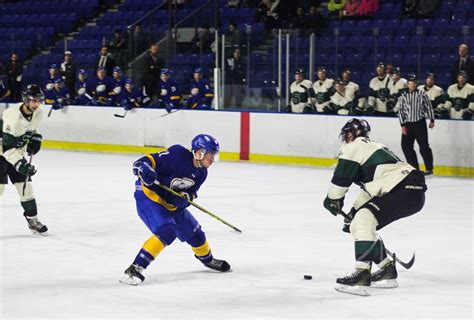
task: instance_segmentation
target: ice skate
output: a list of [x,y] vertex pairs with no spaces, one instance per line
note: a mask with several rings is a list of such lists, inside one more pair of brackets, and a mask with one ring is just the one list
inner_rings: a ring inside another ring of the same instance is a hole
[[221,260],[213,258],[210,262],[206,263],[203,263],[205,266],[211,269],[216,270],[221,272],[225,272],[229,271],[231,267],[230,266],[225,260]]
[[335,290],[340,292],[345,293],[363,296],[368,296],[370,295],[366,289],[370,287],[371,283],[371,275],[369,270],[363,269],[357,269],[355,272],[348,276],[341,278],[339,278],[335,281],[342,286],[335,287]]
[[124,271],[124,277],[118,282],[125,284],[132,285],[136,286],[141,284],[144,280],[146,278],[142,275],[143,269],[143,268],[137,265],[132,264],[131,266]]
[[395,260],[388,263],[383,267],[377,271],[371,274],[371,287],[378,288],[397,288],[398,286],[397,278],[398,274],[397,273]]
[[46,225],[42,224],[38,219],[37,216],[29,217],[30,216],[25,216],[26,219],[28,224],[29,229],[31,230],[33,234],[37,235],[48,236],[48,232],[47,234],[48,229]]

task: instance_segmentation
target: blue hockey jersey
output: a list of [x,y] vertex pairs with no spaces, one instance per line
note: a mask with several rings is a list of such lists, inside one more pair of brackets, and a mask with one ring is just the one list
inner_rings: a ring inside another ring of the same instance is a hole
[[178,85],[174,80],[170,78],[166,82],[162,81],[160,81],[159,88],[160,88],[159,93],[160,91],[160,99],[163,105],[167,108],[178,108],[180,103],[181,98],[181,94],[180,89]]
[[110,99],[111,95],[110,95],[114,88],[114,80],[110,77],[106,76],[102,79],[95,77],[93,78],[87,83],[90,88],[92,95],[95,99],[99,105],[105,105],[110,104]]
[[[207,168],[194,168],[193,161],[193,153],[181,145],[173,145],[168,149],[159,153],[150,154],[139,159],[137,161],[143,161],[148,162],[155,171],[157,175],[157,179],[160,183],[173,189],[179,192],[186,192],[192,200],[197,197],[197,192],[207,177]],[[175,201],[181,198],[176,196],[156,185],[146,186],[139,180],[137,180],[135,197],[140,197],[144,195],[153,201],[160,204],[170,211],[175,211],[187,207],[189,204],[183,207],[177,207]]]
[[150,100],[148,97],[143,95],[142,90],[139,89],[135,87],[134,86],[131,92],[127,91],[129,90],[123,89],[119,94],[116,99],[118,105],[126,110],[131,110],[132,108],[141,107]]
[[192,79],[191,88],[191,96],[187,102],[187,108],[194,109],[210,109],[212,105],[213,97],[214,99],[214,94],[211,88],[208,80],[202,79],[198,81]]

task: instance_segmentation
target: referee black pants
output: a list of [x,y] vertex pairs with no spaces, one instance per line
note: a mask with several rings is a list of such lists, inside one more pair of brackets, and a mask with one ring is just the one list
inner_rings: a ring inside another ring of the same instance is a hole
[[420,152],[422,157],[425,164],[426,170],[433,170],[433,156],[432,151],[429,145],[428,138],[428,132],[425,118],[417,122],[408,122],[403,125],[407,128],[407,134],[402,134],[401,146],[407,162],[411,165],[417,169],[419,169],[419,166],[417,156],[414,150],[414,141],[416,140],[419,146]]

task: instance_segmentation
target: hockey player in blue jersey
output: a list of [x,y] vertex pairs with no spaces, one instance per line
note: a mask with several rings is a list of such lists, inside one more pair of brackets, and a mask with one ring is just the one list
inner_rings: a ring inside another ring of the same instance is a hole
[[187,103],[187,108],[192,109],[203,109],[207,110],[211,109],[214,96],[214,94],[210,86],[209,81],[203,78],[203,72],[201,68],[196,68],[193,73],[193,80],[191,84],[191,95]]
[[119,103],[117,99],[118,97],[122,90],[123,91],[125,87],[125,83],[127,79],[127,78],[123,76],[123,73],[120,67],[119,68],[118,66],[113,68],[113,78],[112,76],[113,84],[113,89],[110,94],[112,99],[115,101],[115,104]]
[[90,89],[88,84],[87,75],[86,71],[84,69],[80,69],[78,73],[77,80],[75,84],[75,91],[76,93],[75,98],[73,103],[76,105],[84,105],[95,104],[95,102],[90,95],[91,94]]
[[168,112],[172,109],[176,109],[180,108],[181,96],[181,92],[179,87],[176,81],[170,77],[171,70],[167,69],[161,69],[160,76],[160,82],[159,87],[160,89],[159,106],[166,108]]
[[54,104],[55,94],[53,91],[54,87],[54,84],[57,79],[61,79],[58,66],[55,64],[51,64],[50,68],[48,70],[49,75],[48,78],[45,83],[44,87],[45,103],[48,104]]
[[137,176],[135,196],[138,214],[142,220],[153,234],[143,245],[131,266],[125,270],[125,275],[119,282],[131,285],[140,285],[145,279],[142,273],[164,248],[170,245],[177,237],[181,242],[186,242],[191,246],[196,258],[206,266],[212,269],[223,272],[230,270],[230,265],[225,261],[214,258],[204,232],[198,222],[186,208],[190,205],[185,198],[174,195],[157,185],[158,183],[171,188],[179,192],[188,199],[193,199],[197,198],[197,192],[206,179],[208,169],[217,159],[219,148],[219,144],[212,136],[201,134],[192,139],[191,151],[180,145],[175,145],[162,152],[148,155],[137,160],[133,165],[133,173]]
[[106,71],[104,67],[99,67],[97,71],[97,76],[90,80],[89,84],[91,89],[92,95],[96,102],[96,105],[102,106],[106,106],[111,105],[112,100],[111,98],[111,94],[114,88],[114,80],[110,77],[106,76]]
[[55,80],[53,91],[54,95],[54,101],[52,104],[52,108],[55,110],[61,109],[65,106],[70,105],[72,102],[72,97],[70,91],[66,86],[65,88],[65,84],[62,78],[59,78]]
[[125,79],[125,88],[121,91],[116,100],[118,105],[126,110],[130,110],[134,108],[142,107],[147,106],[150,102],[150,98],[143,94],[142,90],[135,87],[132,79]]

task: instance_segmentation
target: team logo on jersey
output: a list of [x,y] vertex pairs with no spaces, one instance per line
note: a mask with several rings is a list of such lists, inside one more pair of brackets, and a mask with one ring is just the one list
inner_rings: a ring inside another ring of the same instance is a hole
[[195,185],[195,183],[192,179],[186,178],[175,178],[171,181],[170,186],[171,188],[177,190],[185,190],[190,188]]

